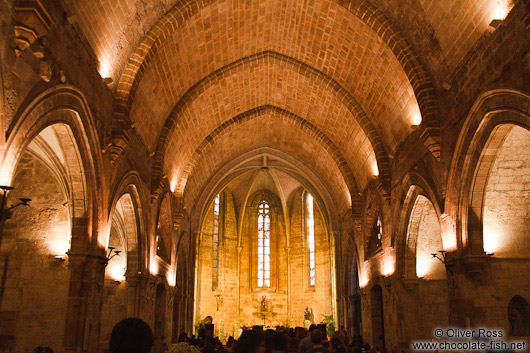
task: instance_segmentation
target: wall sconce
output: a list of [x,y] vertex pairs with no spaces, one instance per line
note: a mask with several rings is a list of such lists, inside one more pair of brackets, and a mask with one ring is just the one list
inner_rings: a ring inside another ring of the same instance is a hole
[[439,257],[437,253],[432,253],[432,258],[435,258],[439,260],[445,265],[446,263],[446,257],[445,255],[446,251],[442,250],[438,251],[440,254],[440,256]]
[[31,199],[27,198],[19,198],[20,203],[10,206],[12,207],[7,207],[7,196],[8,192],[14,189],[13,187],[9,186],[0,186],[0,189],[3,190],[3,194],[2,201],[0,207],[0,245],[2,240],[3,230],[5,223],[11,216],[12,210],[19,206],[28,206]]
[[495,29],[496,29],[501,25],[502,21],[501,19],[493,19],[489,24],[489,26]]
[[118,250],[115,250],[115,247],[108,247],[108,252],[106,258],[101,261],[102,267],[102,273],[108,265],[109,261],[120,254],[122,252]]

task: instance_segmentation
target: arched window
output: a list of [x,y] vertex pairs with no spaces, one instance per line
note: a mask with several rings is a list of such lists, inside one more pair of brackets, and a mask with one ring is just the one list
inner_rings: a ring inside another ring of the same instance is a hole
[[270,287],[270,213],[269,204],[264,200],[259,202],[258,211],[258,283],[258,287]]
[[314,225],[314,205],[313,198],[311,194],[307,193],[306,200],[306,223],[308,251],[309,265],[309,282],[310,286],[315,286],[315,248]]
[[213,230],[212,251],[212,255],[213,259],[212,264],[212,290],[216,290],[218,288],[219,280],[219,239],[220,217],[220,194],[217,195],[214,200],[213,215]]

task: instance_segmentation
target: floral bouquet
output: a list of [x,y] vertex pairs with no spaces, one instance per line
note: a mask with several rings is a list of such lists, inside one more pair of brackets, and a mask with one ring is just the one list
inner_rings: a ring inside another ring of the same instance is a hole
[[180,343],[171,345],[166,352],[167,353],[202,353],[199,349],[194,346],[192,346],[187,343],[182,342]]

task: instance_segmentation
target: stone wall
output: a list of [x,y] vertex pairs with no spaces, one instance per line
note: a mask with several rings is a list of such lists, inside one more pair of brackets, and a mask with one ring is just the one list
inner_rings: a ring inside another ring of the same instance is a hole
[[[304,239],[305,228],[302,224],[303,216],[303,196],[302,189],[293,196],[288,214],[289,233],[285,227],[286,222],[283,218],[283,210],[277,202],[271,204],[271,288],[257,288],[257,257],[256,253],[257,231],[257,205],[248,205],[240,225],[235,218],[236,212],[230,190],[224,189],[222,194],[220,238],[219,287],[212,290],[212,256],[213,202],[206,212],[202,228],[198,254],[199,274],[198,280],[200,291],[197,298],[198,318],[203,319],[207,316],[212,316],[217,334],[222,326],[226,335],[237,335],[240,326],[264,325],[261,313],[261,301],[265,296],[267,310],[265,317],[265,325],[304,326],[304,312],[307,307],[312,313],[315,323],[321,322],[324,315],[333,315],[331,279],[333,272],[330,259],[333,255],[327,228],[319,208],[315,200],[315,232],[316,282],[315,286],[309,286],[309,278],[307,245]],[[241,237],[241,245],[238,245],[237,227],[242,230]],[[242,257],[238,261],[238,246]],[[287,234],[289,234],[289,248],[287,248]]]
[[[14,338],[14,347],[16,352],[32,351],[37,343],[61,351],[65,350],[63,338],[65,325],[66,309],[65,304],[67,300],[70,275],[68,265],[64,258],[64,253],[69,247],[70,235],[71,231],[69,209],[65,202],[67,198],[57,178],[47,166],[33,154],[25,153],[20,160],[13,184],[14,189],[8,198],[8,205],[17,204],[19,197],[32,197],[29,207],[21,206],[12,210],[12,216],[5,225],[1,249],[0,274],[2,281],[0,292],[2,296],[0,325],[1,329],[0,335],[10,336]],[[55,255],[63,255],[58,260]]]

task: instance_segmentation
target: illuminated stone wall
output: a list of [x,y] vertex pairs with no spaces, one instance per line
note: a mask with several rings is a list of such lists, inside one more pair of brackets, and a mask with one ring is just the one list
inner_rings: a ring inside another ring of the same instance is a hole
[[261,301],[265,297],[268,312],[265,317],[265,325],[303,326],[305,307],[313,312],[314,323],[322,322],[322,315],[332,315],[332,297],[331,278],[332,274],[330,245],[325,223],[319,208],[315,201],[315,241],[316,263],[316,283],[314,287],[309,286],[309,278],[307,244],[303,239],[302,214],[302,190],[295,193],[291,200],[289,212],[290,251],[288,251],[283,211],[279,202],[271,202],[271,288],[258,288],[257,283],[256,243],[257,235],[257,205],[248,205],[243,219],[241,241],[241,261],[238,260],[238,253],[235,211],[230,191],[226,189],[222,192],[221,219],[221,250],[219,269],[220,273],[219,286],[216,290],[212,290],[212,254],[213,204],[208,208],[202,228],[199,249],[199,269],[198,280],[200,291],[197,297],[197,306],[200,319],[212,316],[217,335],[222,327],[226,335],[236,334],[240,326],[264,325],[261,313]]

